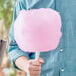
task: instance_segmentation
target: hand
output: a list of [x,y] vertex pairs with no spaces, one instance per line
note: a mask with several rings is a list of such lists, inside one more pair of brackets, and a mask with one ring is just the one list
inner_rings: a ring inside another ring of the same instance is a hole
[[40,76],[41,68],[41,64],[45,62],[44,61],[42,58],[37,59],[39,60],[32,59],[34,60],[29,60],[26,62],[27,66],[26,64],[27,72],[27,74],[28,72],[30,76]]

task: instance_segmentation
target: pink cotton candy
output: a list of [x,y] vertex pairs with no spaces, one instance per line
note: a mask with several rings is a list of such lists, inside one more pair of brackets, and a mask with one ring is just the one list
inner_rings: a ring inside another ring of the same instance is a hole
[[56,49],[59,44],[60,39],[62,34],[61,31],[61,19],[59,13],[54,10],[53,10],[49,8],[40,8],[40,9],[24,10],[20,11],[16,20],[15,19],[14,28],[14,36],[17,43],[20,49],[26,52],[32,52],[39,51],[43,52],[52,50]]

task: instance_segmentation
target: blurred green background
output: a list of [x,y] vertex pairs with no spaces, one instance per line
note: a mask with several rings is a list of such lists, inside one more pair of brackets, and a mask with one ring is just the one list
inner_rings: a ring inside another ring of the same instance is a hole
[[15,0],[1,0],[0,3],[0,21],[1,19],[5,22],[4,23],[6,30],[8,30],[10,26],[12,19],[13,9],[14,3],[15,5]]
[[0,76],[25,76],[25,73],[23,72],[14,70],[9,60],[8,54],[7,50],[8,52],[8,38],[9,30],[12,20],[13,15],[13,11],[16,0],[0,0],[0,39],[6,39],[7,41],[7,47],[6,47],[3,59],[2,64],[0,68]]
[[11,24],[13,12],[14,4],[15,4],[15,0],[0,0],[0,38],[5,37],[3,38],[7,38],[7,33],[8,35],[9,28]]

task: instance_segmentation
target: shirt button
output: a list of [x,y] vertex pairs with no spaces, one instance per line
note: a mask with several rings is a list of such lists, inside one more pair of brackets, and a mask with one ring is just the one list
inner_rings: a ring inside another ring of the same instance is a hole
[[62,72],[64,72],[64,69],[61,69]]
[[16,41],[13,40],[12,42],[14,43]]
[[61,53],[63,50],[64,49],[60,49]]

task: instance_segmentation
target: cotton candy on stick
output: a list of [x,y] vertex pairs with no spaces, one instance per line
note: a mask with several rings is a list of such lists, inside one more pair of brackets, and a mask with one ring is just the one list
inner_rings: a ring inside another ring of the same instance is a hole
[[15,21],[14,26],[14,36],[17,43],[20,49],[26,52],[36,52],[36,60],[39,56],[39,55],[40,50],[41,52],[45,52],[56,49],[59,43],[61,35],[62,35],[61,30],[61,19],[59,13],[52,9],[48,8],[40,8],[40,9],[24,10],[20,11]]

